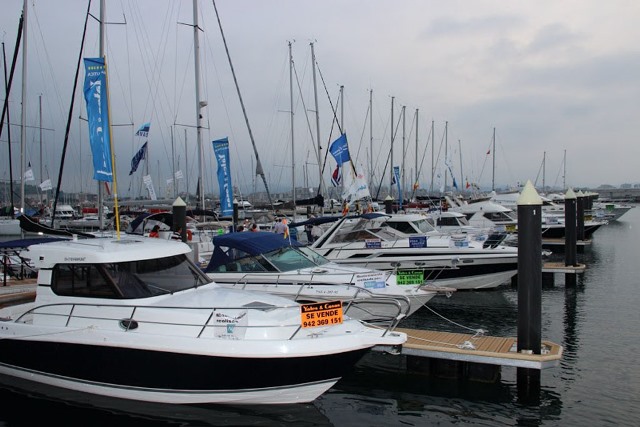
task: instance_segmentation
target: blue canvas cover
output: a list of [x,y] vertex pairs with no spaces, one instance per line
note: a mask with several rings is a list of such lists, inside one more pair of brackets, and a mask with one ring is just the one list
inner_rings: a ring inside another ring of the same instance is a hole
[[209,263],[205,269],[205,272],[213,271],[219,266],[228,263],[231,259],[222,248],[230,248],[254,256],[269,252],[280,248],[292,246],[305,246],[297,241],[283,238],[282,234],[278,234],[270,232],[236,232],[216,236],[212,238],[214,249]]

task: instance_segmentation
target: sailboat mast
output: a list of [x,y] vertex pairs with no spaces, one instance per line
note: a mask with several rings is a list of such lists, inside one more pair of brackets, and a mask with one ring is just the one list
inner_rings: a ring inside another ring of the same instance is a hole
[[394,147],[394,101],[396,97],[392,96],[391,101],[391,116],[390,147],[390,183],[389,194],[392,198],[393,191],[394,169],[393,145]]
[[291,137],[291,157],[292,189],[293,211],[294,220],[295,219],[296,207],[296,194],[295,171],[295,161],[294,130],[294,116],[293,93],[293,66],[292,47],[292,43],[288,41],[289,53],[289,66],[290,88],[290,115]]
[[543,168],[542,175],[542,191],[545,192],[546,186],[545,180],[546,172],[546,151],[544,151],[543,154],[543,159],[542,170]]
[[172,169],[173,195],[174,201],[177,197],[177,183],[175,177],[176,173],[175,164],[175,156],[174,137],[173,126],[170,126],[171,139],[172,161]]
[[197,136],[198,180],[200,187],[199,202],[201,209],[205,210],[204,182],[203,178],[204,160],[204,156],[202,144],[202,120],[201,109],[208,104],[204,101],[200,101],[200,68],[199,45],[199,38],[198,9],[197,4],[198,0],[193,0],[193,20],[194,42],[194,57],[195,79],[195,89]]
[[369,154],[369,184],[370,188],[373,188],[373,136],[372,113],[372,94],[373,90],[371,88],[369,99],[369,131],[370,135]]
[[[447,164],[448,160],[448,121],[446,121],[445,124],[445,153],[444,157],[445,161],[445,165]],[[446,169],[444,172],[444,192],[448,191],[447,190],[447,178],[448,174]]]
[[[40,182],[44,182],[43,167],[43,156],[42,133],[42,94],[39,97],[39,155],[40,159],[39,166],[39,172]],[[40,192],[40,205],[43,202],[42,197],[42,192]]]
[[419,114],[419,109],[416,109],[415,116],[416,121],[416,125],[415,132],[416,130],[415,147],[415,157],[414,162],[415,178],[413,183],[415,188],[414,192],[414,194],[417,189],[418,179],[419,178],[418,171],[418,140],[419,142],[418,133],[419,128],[418,124]]
[[493,129],[492,150],[492,191],[495,191],[495,126]]
[[[104,32],[106,11],[105,0],[100,0],[100,9],[99,32],[99,57],[104,59]],[[97,181],[98,189],[98,219],[99,229],[102,230],[104,229],[104,200],[103,185],[102,181]],[[55,212],[52,213],[55,215]]]
[[431,132],[432,146],[432,156],[431,173],[431,177],[430,194],[433,194],[434,190],[433,186],[435,173],[435,145],[434,124],[434,120],[432,120]]
[[[463,178],[463,168],[462,159],[461,142],[459,138],[459,149],[460,167],[460,186],[463,186],[464,181]],[[460,187],[459,190],[460,194],[461,192]]]
[[314,47],[314,43],[312,41],[310,44],[311,49],[312,61],[312,73],[314,89],[315,114],[316,120],[316,128],[317,150],[318,174],[319,177],[318,194],[323,194],[324,188],[322,174],[322,149],[320,136],[320,127],[319,108],[317,90],[316,67],[316,63]]
[[246,111],[237,80],[235,72],[223,30],[216,6],[215,1],[212,1],[216,15],[227,56],[241,106],[245,120],[245,121],[256,159],[256,164],[255,175],[260,175],[262,179],[270,206],[273,210],[273,204],[268,185],[260,159],[258,153],[255,142]]
[[565,190],[567,189],[566,184],[566,149],[564,150],[563,163],[563,190]]
[[406,171],[405,167],[406,151],[406,106],[403,105],[402,108],[402,163],[401,177],[402,175],[401,183],[403,191],[406,189]]
[[22,35],[23,41],[22,62],[22,91],[21,95],[22,99],[21,120],[21,200],[21,206],[20,211],[23,215],[25,212],[25,183],[24,176],[26,169],[26,158],[25,154],[26,140],[26,96],[27,62],[27,14],[28,0],[23,0],[23,20]]
[[187,131],[185,127],[184,131],[185,139],[185,164],[186,184],[186,201],[188,204],[189,200],[189,175],[188,160],[187,139]]

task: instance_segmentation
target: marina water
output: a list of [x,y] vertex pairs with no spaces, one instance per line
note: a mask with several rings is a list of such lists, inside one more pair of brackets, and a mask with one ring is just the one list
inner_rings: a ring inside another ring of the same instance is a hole
[[[578,262],[586,264],[587,270],[578,278],[576,287],[565,286],[564,275],[556,273],[554,283],[544,282],[542,296],[542,338],[563,345],[564,353],[559,366],[541,371],[541,392],[535,399],[523,398],[518,393],[515,368],[503,367],[499,383],[487,383],[440,379],[406,371],[406,358],[372,352],[329,391],[311,404],[272,406],[190,406],[182,407],[117,401],[66,393],[60,396],[43,391],[46,396],[22,393],[10,387],[11,380],[4,379],[0,394],[0,426],[23,426],[39,424],[133,426],[173,425],[188,426],[216,425],[251,426],[289,425],[296,426],[398,426],[458,425],[489,426],[556,426],[593,425],[640,426],[640,371],[636,359],[640,353],[640,254],[637,247],[640,237],[640,208],[636,207],[595,233],[591,244],[578,254]],[[439,295],[399,326],[407,328],[443,330],[466,333],[480,329],[493,336],[517,336],[517,288],[507,285],[495,290],[459,292],[448,298]],[[564,254],[553,254],[551,260],[563,261]]]

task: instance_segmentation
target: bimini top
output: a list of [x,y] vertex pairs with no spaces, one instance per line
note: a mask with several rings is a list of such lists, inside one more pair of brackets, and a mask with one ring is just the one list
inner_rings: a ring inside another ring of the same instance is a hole
[[204,271],[209,271],[230,261],[228,253],[228,249],[234,249],[234,252],[240,251],[252,256],[263,254],[275,250],[286,247],[295,246],[304,246],[304,244],[289,238],[285,238],[282,234],[278,234],[271,232],[236,232],[216,236],[212,238],[214,249],[209,264]]
[[73,263],[86,263],[90,264],[101,263],[114,263],[161,258],[189,253],[191,249],[188,245],[178,241],[160,239],[125,236],[119,240],[112,237],[89,239],[66,240],[29,246],[27,252],[23,253],[25,258],[30,258],[37,268],[53,268],[56,264]]

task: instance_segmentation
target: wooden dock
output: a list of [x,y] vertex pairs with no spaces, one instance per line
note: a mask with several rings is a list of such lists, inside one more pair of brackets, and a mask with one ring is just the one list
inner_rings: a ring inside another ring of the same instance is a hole
[[543,273],[557,273],[574,274],[583,273],[586,269],[586,264],[578,264],[574,266],[566,266],[564,262],[547,262],[543,263],[542,270]]
[[517,338],[507,337],[496,337],[422,330],[397,328],[396,330],[407,334],[409,338],[402,347],[401,354],[405,355],[475,363],[536,369],[541,370],[558,366],[564,349],[560,345],[547,341],[542,341],[542,354],[538,355],[527,352],[517,353]]

